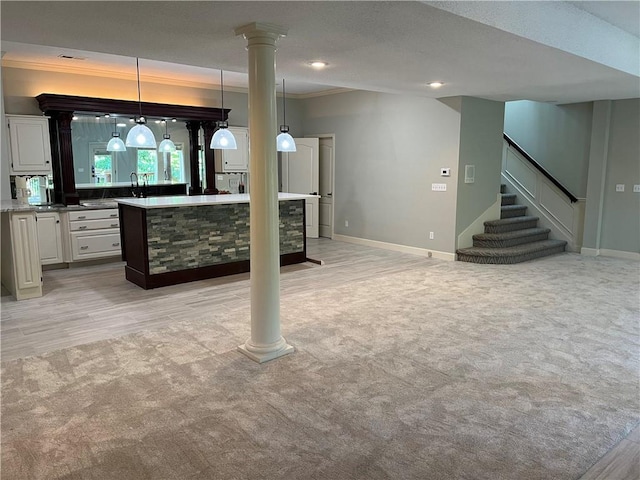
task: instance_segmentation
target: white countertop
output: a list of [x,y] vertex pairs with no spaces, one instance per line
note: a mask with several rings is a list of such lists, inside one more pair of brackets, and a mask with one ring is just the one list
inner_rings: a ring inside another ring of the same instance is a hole
[[[146,209],[176,207],[183,207],[209,205],[223,204],[250,203],[250,194],[225,194],[223,195],[165,196],[145,198],[120,198],[116,199],[117,203]],[[282,201],[312,198],[320,198],[315,195],[284,193],[278,193],[278,200]]]

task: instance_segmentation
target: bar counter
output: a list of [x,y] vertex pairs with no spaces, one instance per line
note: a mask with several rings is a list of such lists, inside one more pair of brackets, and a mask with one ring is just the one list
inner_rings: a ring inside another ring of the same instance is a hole
[[[119,208],[122,258],[126,263],[125,270],[126,279],[146,289],[239,273],[248,272],[250,268],[249,194],[229,194],[227,195],[167,196],[147,198],[120,198],[116,200]],[[306,261],[305,200],[312,195],[280,193],[278,197],[280,224],[280,253],[281,265],[287,265]]]

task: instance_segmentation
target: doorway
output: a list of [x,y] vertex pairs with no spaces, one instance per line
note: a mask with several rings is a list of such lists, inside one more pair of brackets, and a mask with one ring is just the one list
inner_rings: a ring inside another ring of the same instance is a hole
[[319,205],[319,236],[332,239],[334,231],[334,213],[335,191],[335,134],[324,134],[322,135],[307,135],[307,137],[315,137],[319,138],[319,192],[320,196]]

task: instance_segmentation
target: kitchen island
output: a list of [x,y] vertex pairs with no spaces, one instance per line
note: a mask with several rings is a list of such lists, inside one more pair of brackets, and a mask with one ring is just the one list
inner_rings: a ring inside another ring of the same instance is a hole
[[[125,274],[126,279],[143,288],[147,289],[227,275],[246,272],[250,270],[249,194],[230,194],[222,195],[175,196],[117,199],[119,211],[122,258],[126,263]],[[306,262],[306,234],[305,199],[313,196],[299,194],[279,193],[280,243],[280,253],[281,265]]]

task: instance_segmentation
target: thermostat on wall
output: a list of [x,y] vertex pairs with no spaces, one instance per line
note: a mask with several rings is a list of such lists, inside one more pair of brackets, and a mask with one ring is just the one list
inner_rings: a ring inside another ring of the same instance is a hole
[[450,176],[450,168],[441,168],[440,176]]

